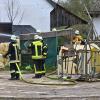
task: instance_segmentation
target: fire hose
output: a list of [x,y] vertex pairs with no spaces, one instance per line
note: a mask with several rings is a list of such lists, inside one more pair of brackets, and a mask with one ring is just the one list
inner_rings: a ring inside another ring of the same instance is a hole
[[[46,82],[48,83],[39,82],[35,82],[33,78],[33,80],[29,80],[24,78],[19,67],[17,63],[16,64],[16,65],[18,69],[20,76],[20,80],[24,81],[24,82],[32,84],[45,85],[59,85],[57,86],[61,85],[60,86],[72,85],[76,85],[78,83],[75,81],[70,79],[66,80],[68,79],[64,79],[64,81],[71,82],[66,84],[67,83],[63,84],[65,83],[61,84],[63,83],[55,83],[57,82],[53,83],[50,83]],[[55,71],[51,72],[53,73],[50,73],[44,77],[54,80],[59,80],[59,78],[54,78],[49,76],[55,73]]]

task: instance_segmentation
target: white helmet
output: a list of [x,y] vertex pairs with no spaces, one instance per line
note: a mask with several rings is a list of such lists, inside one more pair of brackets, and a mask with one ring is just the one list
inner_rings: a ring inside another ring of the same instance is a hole
[[40,38],[40,36],[38,35],[34,35],[34,38],[35,40]]
[[12,35],[11,38],[11,40],[16,40],[18,38],[14,35]]
[[76,30],[75,33],[77,36],[79,34],[79,30]]
[[42,40],[43,40],[42,36],[39,36],[39,39]]
[[56,28],[53,28],[52,31],[57,31]]
[[37,34],[38,33],[42,32],[40,30],[36,30]]

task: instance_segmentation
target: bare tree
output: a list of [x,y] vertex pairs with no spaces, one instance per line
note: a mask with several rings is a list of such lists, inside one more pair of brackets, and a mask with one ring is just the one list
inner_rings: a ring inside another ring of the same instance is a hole
[[20,4],[18,0],[7,0],[6,7],[7,15],[9,20],[12,24],[13,26],[13,24],[18,17],[18,21],[17,24],[20,24],[23,18],[24,13],[25,12],[21,10],[21,8]]

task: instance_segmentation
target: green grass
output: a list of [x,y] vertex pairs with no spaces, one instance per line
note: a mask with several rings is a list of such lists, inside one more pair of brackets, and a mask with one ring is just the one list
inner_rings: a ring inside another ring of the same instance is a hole
[[52,67],[46,67],[46,73],[49,73],[56,70],[58,68],[54,66],[50,66]]
[[[34,73],[34,68],[33,67],[29,65],[30,66],[21,66],[20,69],[22,72],[23,73]],[[46,73],[50,73],[56,70],[58,68],[54,66],[46,66]],[[10,67],[9,69],[9,65],[6,65],[5,68],[6,71],[9,71]]]

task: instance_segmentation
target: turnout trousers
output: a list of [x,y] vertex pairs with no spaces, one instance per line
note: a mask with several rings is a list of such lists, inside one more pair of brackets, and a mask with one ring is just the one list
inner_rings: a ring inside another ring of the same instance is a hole
[[35,73],[35,77],[37,78],[41,78],[44,74],[45,75],[46,70],[45,67],[45,59],[33,59],[34,69]]
[[19,72],[16,64],[19,64],[16,62],[14,63],[10,63],[10,67],[11,79],[19,79]]

